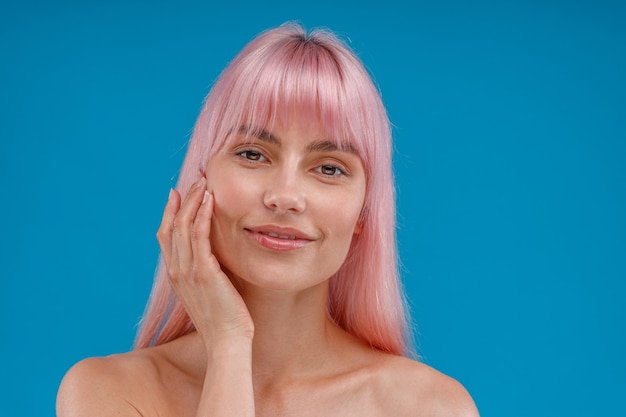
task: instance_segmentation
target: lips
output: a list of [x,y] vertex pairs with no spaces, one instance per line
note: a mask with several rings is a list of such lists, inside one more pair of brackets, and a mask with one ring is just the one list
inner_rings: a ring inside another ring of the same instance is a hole
[[302,231],[292,228],[286,228],[270,225],[257,227],[247,228],[246,230],[252,239],[265,248],[278,251],[289,251],[302,248],[313,242],[314,238]]

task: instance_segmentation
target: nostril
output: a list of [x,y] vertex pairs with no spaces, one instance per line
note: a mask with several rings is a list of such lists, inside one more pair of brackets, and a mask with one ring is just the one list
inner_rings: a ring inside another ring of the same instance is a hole
[[303,211],[305,207],[305,199],[301,192],[294,189],[278,188],[274,188],[267,191],[264,197],[264,204],[271,209],[282,213]]

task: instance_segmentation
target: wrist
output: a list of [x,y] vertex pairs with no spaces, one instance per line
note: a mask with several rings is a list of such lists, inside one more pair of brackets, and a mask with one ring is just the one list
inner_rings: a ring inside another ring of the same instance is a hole
[[223,338],[222,339],[205,342],[205,344],[208,356],[213,359],[222,359],[232,357],[240,358],[251,357],[252,349],[252,338],[240,336],[235,337]]

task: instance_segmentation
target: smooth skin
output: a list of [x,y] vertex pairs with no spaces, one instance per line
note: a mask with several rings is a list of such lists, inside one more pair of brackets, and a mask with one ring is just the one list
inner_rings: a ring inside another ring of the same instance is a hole
[[82,360],[69,371],[59,389],[56,412],[59,417],[98,416],[239,416],[479,416],[471,398],[461,384],[423,364],[373,349],[330,322],[325,312],[329,278],[343,263],[353,236],[361,231],[360,217],[365,195],[365,176],[360,159],[354,152],[334,148],[318,133],[293,125],[257,133],[251,144],[240,132],[233,143],[210,159],[204,176],[194,185],[183,202],[176,191],[171,192],[157,236],[173,287],[198,330],[161,346],[105,357]]

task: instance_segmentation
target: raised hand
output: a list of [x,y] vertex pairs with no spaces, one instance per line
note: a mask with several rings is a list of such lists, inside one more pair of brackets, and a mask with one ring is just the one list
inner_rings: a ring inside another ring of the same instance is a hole
[[203,177],[192,186],[182,205],[180,194],[172,189],[164,212],[161,225],[157,233],[157,237],[172,285],[207,347],[215,345],[233,338],[245,338],[252,339],[254,332],[254,326],[245,303],[229,279],[221,269],[218,261],[211,251],[210,235],[214,201],[214,197],[206,190],[206,179]]

